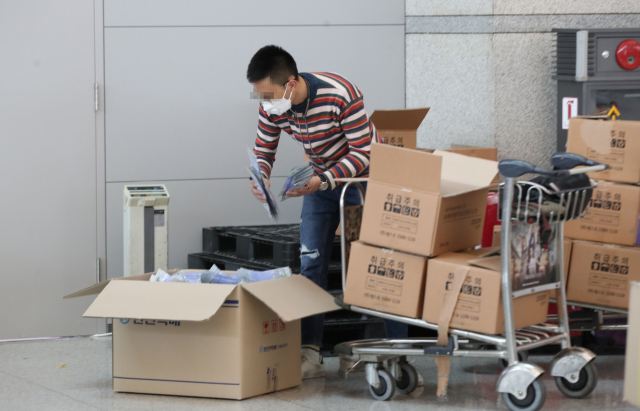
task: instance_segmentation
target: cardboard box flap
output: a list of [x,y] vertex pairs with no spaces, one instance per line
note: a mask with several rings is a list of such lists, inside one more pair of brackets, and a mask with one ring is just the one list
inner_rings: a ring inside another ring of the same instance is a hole
[[[499,256],[501,253],[501,247],[499,246],[493,246],[491,247],[486,247],[475,250],[466,251],[465,253],[471,255],[472,255],[477,259],[493,256]],[[498,226],[496,227],[500,227],[502,226]]]
[[417,109],[387,110],[377,110],[370,116],[370,120],[378,130],[417,130],[430,109],[428,108],[419,108]]
[[63,299],[67,299],[97,294],[101,293],[111,280],[105,280],[100,282],[81,290],[63,297]]
[[442,157],[441,177],[443,181],[454,183],[456,185],[462,187],[466,186],[470,187],[469,191],[491,185],[498,173],[498,162],[439,150],[435,150],[433,154]]
[[318,314],[337,310],[341,308],[335,304],[334,297],[302,275],[294,275],[290,277],[241,285],[243,288],[261,301],[275,312],[285,322],[291,321]]
[[202,321],[207,320],[214,315],[237,285],[213,284],[163,283],[144,281],[111,281],[98,296],[84,314],[83,317],[104,318],[128,318],[157,320]]
[[399,185],[409,188],[434,193],[440,193],[440,184],[442,161],[442,157],[416,150],[406,149],[383,144],[371,144],[371,153],[370,179],[388,184]]
[[494,255],[486,257],[470,260],[469,259],[468,263],[474,266],[500,272],[501,270],[501,255]]
[[125,277],[116,278],[102,281],[84,289],[63,297],[63,299],[67,299],[85,296],[99,294],[107,285],[110,281],[117,280],[129,280],[148,281],[151,274],[142,274],[140,275]]
[[498,160],[497,152],[497,148],[484,148],[468,146],[461,146],[452,144],[450,150],[445,150],[445,151],[468,156],[478,158],[494,161]]

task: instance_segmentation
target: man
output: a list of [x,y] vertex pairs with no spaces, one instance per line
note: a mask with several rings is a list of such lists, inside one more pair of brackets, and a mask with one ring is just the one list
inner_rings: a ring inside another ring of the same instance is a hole
[[[288,192],[289,197],[303,197],[300,231],[301,245],[301,273],[323,288],[327,288],[327,275],[335,233],[339,223],[339,203],[342,187],[335,178],[368,177],[370,145],[381,141],[365,110],[362,93],[356,86],[340,75],[333,73],[298,73],[295,61],[291,55],[278,46],[271,45],[261,48],[252,58],[247,69],[247,79],[253,85],[255,94],[263,100],[272,100],[260,106],[257,136],[254,150],[267,187],[282,130],[290,134],[296,142],[302,146],[314,169],[314,176],[306,185]],[[325,371],[319,351],[323,338],[324,314],[302,319],[302,379],[324,377]],[[407,325],[389,322],[387,326],[387,333],[390,337],[401,338],[407,336]],[[346,194],[346,205],[360,204],[358,191],[354,188]],[[254,197],[263,202],[267,201],[252,180],[251,187]]]

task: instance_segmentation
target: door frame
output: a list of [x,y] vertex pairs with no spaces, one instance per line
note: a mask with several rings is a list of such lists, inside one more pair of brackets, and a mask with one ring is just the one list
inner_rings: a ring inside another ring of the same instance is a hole
[[[94,0],[94,15],[95,69],[96,105],[95,117],[96,133],[96,197],[97,235],[96,244],[97,266],[96,283],[107,279],[106,211],[106,184],[105,111],[105,80],[104,47],[104,0]],[[107,325],[111,320],[100,320],[100,327],[107,333]]]

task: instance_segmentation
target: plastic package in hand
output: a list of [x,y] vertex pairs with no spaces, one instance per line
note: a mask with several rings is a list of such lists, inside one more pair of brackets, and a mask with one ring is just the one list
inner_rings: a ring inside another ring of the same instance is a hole
[[273,221],[278,221],[278,207],[275,198],[268,187],[267,188],[258,164],[256,156],[253,151],[253,150],[247,147],[249,157],[251,166],[249,170],[251,177],[256,183],[258,189],[266,198],[266,203],[263,204]]
[[286,193],[291,190],[297,188],[302,187],[310,181],[314,174],[314,170],[309,163],[302,166],[294,167],[289,174],[280,193],[281,201],[283,201],[289,198]]

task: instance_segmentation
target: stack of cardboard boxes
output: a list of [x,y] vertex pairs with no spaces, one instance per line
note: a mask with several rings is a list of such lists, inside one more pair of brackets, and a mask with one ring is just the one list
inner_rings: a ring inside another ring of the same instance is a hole
[[593,192],[589,212],[586,218],[565,223],[565,238],[573,239],[573,244],[567,292],[568,301],[627,309],[629,301],[630,282],[640,280],[640,248],[636,247],[638,243],[638,227],[640,212],[640,130],[640,122],[626,121],[614,121],[586,118],[573,118],[570,122],[567,151],[610,165],[610,169],[589,176],[597,181],[598,186]]
[[[499,333],[504,331],[499,267],[483,264],[479,267],[473,263],[495,250],[484,249],[468,251],[481,244],[489,188],[497,174],[497,162],[444,151],[414,150],[376,143],[371,150],[370,176],[364,208],[360,240],[352,245],[345,294],[346,303],[374,310],[437,323],[446,297],[451,290],[452,274],[461,267],[465,267],[467,273],[450,322],[448,326],[485,333]],[[546,319],[548,303],[548,291],[519,298],[514,301],[516,313],[516,326],[522,327],[542,322]]]

